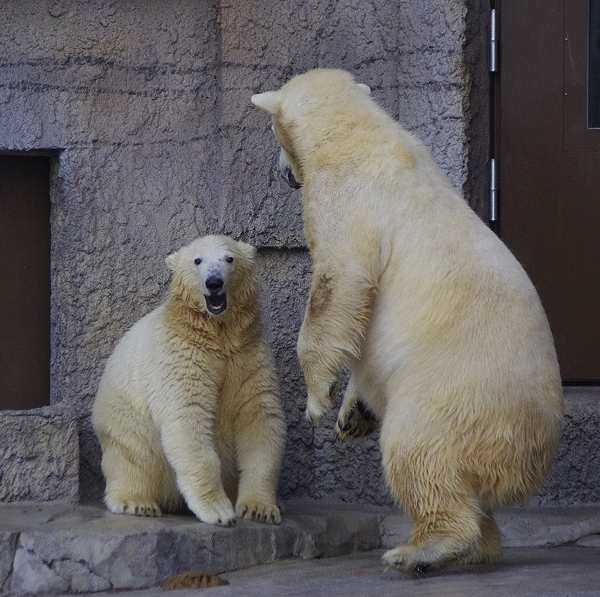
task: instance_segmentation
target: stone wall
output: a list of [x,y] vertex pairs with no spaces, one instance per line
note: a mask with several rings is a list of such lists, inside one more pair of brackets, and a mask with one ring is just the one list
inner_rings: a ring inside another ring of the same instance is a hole
[[[124,2],[97,0],[4,0],[0,30],[0,152],[40,151],[54,156],[52,179],[52,376],[51,403],[74,409],[80,420],[81,497],[101,496],[100,449],[90,426],[90,409],[104,363],[118,339],[134,321],[164,300],[169,278],[163,257],[192,238],[209,232],[230,234],[259,246],[259,271],[265,322],[277,361],[289,432],[280,495],[391,504],[382,479],[377,439],[344,446],[334,441],[332,414],[320,428],[312,430],[303,419],[305,388],[294,349],[309,286],[311,266],[303,235],[300,196],[280,180],[275,167],[277,148],[267,116],[249,103],[251,94],[279,87],[293,75],[315,67],[342,67],[372,87],[374,98],[426,142],[455,185],[463,189],[469,180],[481,180],[482,157],[474,158],[466,136],[476,118],[472,116],[470,68],[464,54],[467,10],[465,0],[232,0],[131,0]],[[470,185],[472,203],[484,214],[480,197]],[[479,65],[477,35],[468,55]]]

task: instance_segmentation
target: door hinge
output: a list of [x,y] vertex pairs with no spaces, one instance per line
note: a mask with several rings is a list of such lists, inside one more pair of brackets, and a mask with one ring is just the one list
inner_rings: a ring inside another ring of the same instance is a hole
[[496,222],[498,218],[498,187],[497,164],[495,159],[491,159],[490,164],[490,222]]
[[490,20],[489,57],[489,71],[493,73],[498,72],[498,35],[497,18],[496,9],[490,9]]

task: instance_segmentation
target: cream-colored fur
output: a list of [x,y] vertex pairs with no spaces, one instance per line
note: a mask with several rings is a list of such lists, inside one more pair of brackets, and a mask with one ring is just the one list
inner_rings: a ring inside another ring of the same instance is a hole
[[253,103],[272,114],[274,130],[282,147],[280,166],[286,179],[301,183],[306,235],[315,266],[308,306],[298,342],[298,352],[308,386],[307,418],[316,424],[332,404],[331,392],[344,366],[351,370],[351,379],[342,409],[344,415],[359,398],[381,422],[381,445],[385,470],[390,489],[416,524],[412,542],[385,553],[384,561],[410,573],[454,563],[495,561],[500,555],[500,537],[491,511],[500,505],[528,499],[546,477],[560,433],[563,408],[561,382],[552,336],[536,291],[521,266],[497,236],[488,229],[453,188],[421,143],[383,112],[347,72],[322,69],[295,77],[279,90],[252,96]]
[[[262,332],[254,268],[255,248],[222,236],[209,236],[196,240],[166,259],[174,273],[169,300],[137,322],[124,336],[107,362],[93,409],[93,423],[102,447],[102,469],[107,482],[105,501],[111,512],[158,516],[161,511],[177,511],[185,501],[194,514],[204,522],[228,525],[235,523],[235,514],[261,522],[279,523],[281,519],[276,502],[276,492],[284,445],[285,426],[271,353]],[[208,275],[220,276],[226,292],[227,308],[219,315],[209,314],[205,297]]]

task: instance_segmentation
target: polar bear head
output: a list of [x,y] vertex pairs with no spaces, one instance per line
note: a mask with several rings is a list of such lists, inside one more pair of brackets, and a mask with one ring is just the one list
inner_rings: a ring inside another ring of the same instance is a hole
[[206,310],[210,314],[216,316],[223,315],[228,309],[228,303],[234,301],[238,303],[250,293],[254,293],[256,284],[254,277],[254,265],[256,250],[252,246],[225,236],[206,236],[197,239],[166,258],[166,264],[174,273],[172,285],[172,291],[189,306]]
[[[319,135],[326,137],[336,133],[335,127],[343,127],[349,124],[342,112],[340,103],[346,106],[354,100],[364,104],[364,100],[370,97],[371,90],[367,85],[356,83],[350,73],[334,69],[315,69],[292,79],[278,91],[271,91],[253,95],[251,99],[252,103],[272,115],[272,128],[280,144],[279,169],[282,176],[292,188],[299,188],[303,185],[304,173],[303,163],[311,151],[309,147],[302,147],[302,142],[308,139],[314,146],[319,144]],[[336,112],[335,119],[325,112],[333,107]]]

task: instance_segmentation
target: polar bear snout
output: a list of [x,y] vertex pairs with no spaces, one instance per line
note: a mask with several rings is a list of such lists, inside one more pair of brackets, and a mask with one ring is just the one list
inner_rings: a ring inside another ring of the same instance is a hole
[[302,186],[296,179],[291,168],[287,167],[281,171],[281,175],[283,178],[292,189],[300,189]]
[[302,187],[302,183],[298,181],[294,173],[292,166],[291,161],[285,149],[282,147],[280,151],[279,160],[279,167],[280,173],[283,178],[292,189],[298,189]]
[[224,281],[222,277],[218,275],[213,274],[208,277],[205,281],[205,285],[210,294],[218,294],[222,290],[224,285]]
[[225,280],[221,275],[212,273],[204,281],[204,286],[206,290],[203,294],[205,298],[207,310],[214,315],[219,315],[224,313],[227,308],[227,296],[224,290],[225,284]]

